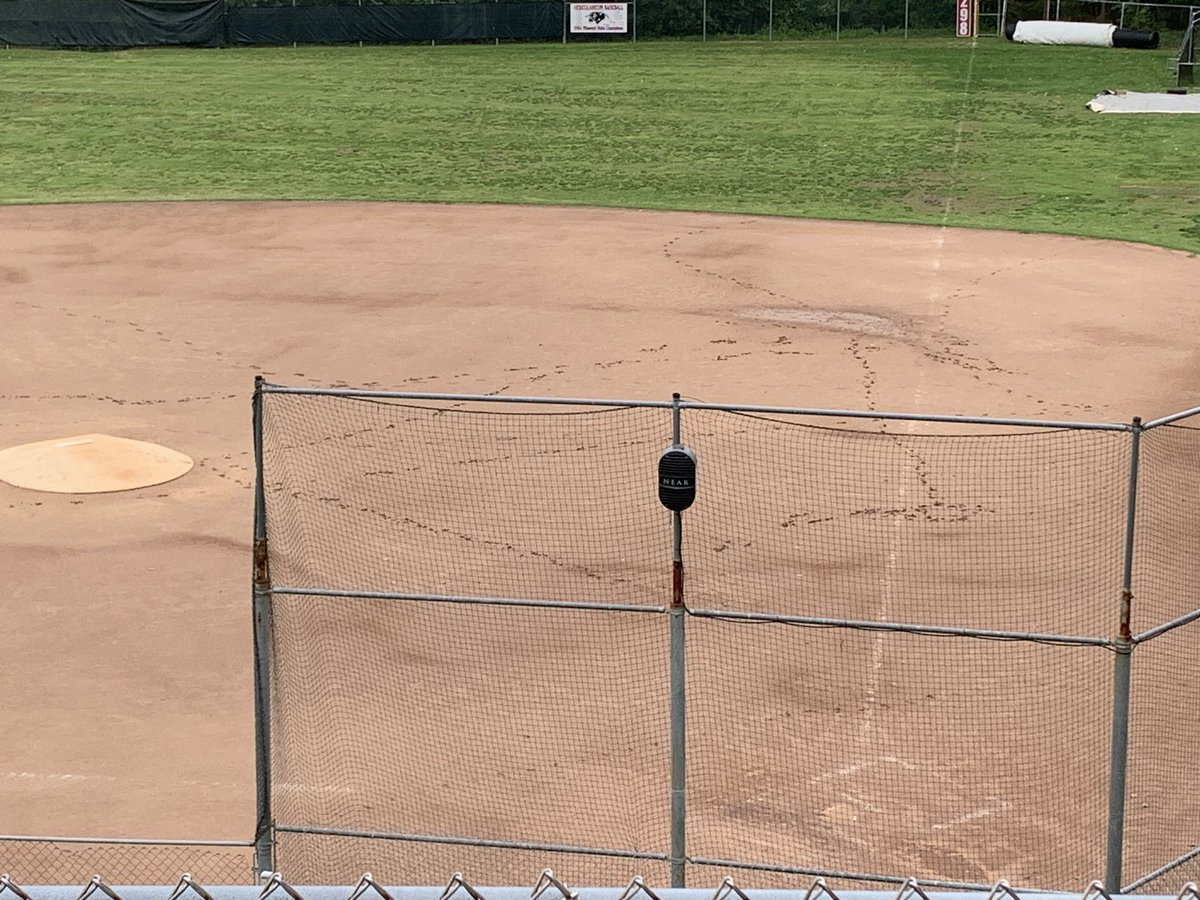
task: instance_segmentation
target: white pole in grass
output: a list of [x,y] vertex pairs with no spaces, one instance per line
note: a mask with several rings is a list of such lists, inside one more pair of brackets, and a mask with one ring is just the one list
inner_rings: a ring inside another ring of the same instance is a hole
[[904,19],[904,36],[906,40],[908,38],[909,28],[910,0],[905,0]]
[[768,9],[768,40],[773,41],[773,4],[774,0],[769,0]]
[[707,0],[702,0],[702,41],[707,41]]
[[840,40],[840,29],[841,7],[841,0],[837,0],[835,34],[835,40]]

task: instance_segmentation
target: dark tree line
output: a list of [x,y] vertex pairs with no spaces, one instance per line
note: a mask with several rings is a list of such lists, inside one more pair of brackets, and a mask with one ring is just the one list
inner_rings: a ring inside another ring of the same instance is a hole
[[[712,37],[765,36],[769,28],[780,36],[860,31],[889,32],[902,30],[953,33],[956,0],[748,0],[636,0],[637,33],[641,38],[694,38],[705,32]],[[1122,8],[1121,0],[1007,0],[1008,23],[1024,19],[1058,18],[1065,21],[1108,22],[1128,28],[1166,32],[1181,31],[1186,26],[1189,0],[1174,3],[1168,8],[1148,7],[1129,2]],[[297,6],[376,5],[440,2],[447,0],[226,0],[227,6]],[[999,8],[1000,0],[983,0],[993,11]],[[986,28],[995,28],[994,16],[980,23]]]

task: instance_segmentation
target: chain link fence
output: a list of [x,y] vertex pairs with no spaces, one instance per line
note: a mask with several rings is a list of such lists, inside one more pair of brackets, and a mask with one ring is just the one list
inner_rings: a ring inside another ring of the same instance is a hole
[[[1200,474],[1200,433],[1179,420],[1113,425],[661,403],[469,397],[258,387],[259,691],[271,725],[259,746],[275,828],[275,865],[299,881],[343,881],[385,855],[390,879],[417,884],[466,865],[482,883],[514,883],[540,858],[573,883],[622,883],[632,868],[680,883],[732,874],[755,885],[788,887],[816,874],[843,882],[982,887],[1003,877],[1016,884],[1063,890],[1089,881],[1108,860],[1107,886],[1152,890],[1191,871],[1200,810],[1190,738],[1200,706],[1191,658],[1197,636],[1194,483]],[[696,505],[680,513],[662,508],[655,468],[660,452],[680,441],[698,455]]]
[[19,884],[83,884],[99,873],[111,884],[174,884],[186,872],[200,882],[215,885],[255,884],[252,844],[231,842],[163,842],[16,836],[0,836],[0,871]]

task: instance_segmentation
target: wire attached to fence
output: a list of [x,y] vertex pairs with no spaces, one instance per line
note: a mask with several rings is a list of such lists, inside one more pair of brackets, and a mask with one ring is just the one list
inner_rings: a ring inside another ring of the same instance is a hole
[[999,880],[992,888],[988,895],[987,900],[998,900],[999,895],[1005,894],[1012,900],[1022,900],[1006,880]]
[[119,894],[112,888],[104,882],[100,875],[94,875],[78,896],[77,900],[86,900],[98,891],[104,894],[112,900],[122,900]]
[[751,900],[748,896],[735,882],[731,876],[726,876],[716,890],[711,900],[725,900],[731,893],[736,894],[739,900]]
[[32,898],[19,886],[13,882],[8,873],[0,874],[0,894],[3,894],[6,890],[16,895],[21,900],[32,900]]
[[822,877],[818,877],[812,883],[805,894],[804,900],[814,900],[822,894],[826,895],[831,900],[840,900],[840,897],[830,888]]
[[381,885],[374,880],[370,872],[366,872],[361,877],[359,881],[347,900],[356,900],[369,889],[374,890],[382,900],[393,900],[391,894]]
[[214,900],[211,894],[201,885],[194,880],[190,873],[184,873],[167,900],[178,900],[187,890],[191,890],[204,900]]
[[1112,900],[1111,896],[1104,886],[1102,882],[1095,880],[1090,883],[1082,896],[1081,900],[1093,900],[1097,896],[1103,897],[1106,900]]
[[618,900],[633,900],[639,893],[643,893],[651,900],[661,900],[657,894],[650,888],[646,884],[642,876],[638,875],[633,877],[629,884],[623,891]]
[[439,900],[448,900],[461,888],[467,892],[473,900],[485,900],[482,894],[466,881],[461,872],[455,872],[440,896]]
[[923,900],[930,900],[929,896],[920,886],[918,882],[915,878],[909,877],[902,885],[897,894],[896,900],[906,900],[914,894],[918,895]]
[[578,892],[571,890],[560,880],[554,874],[550,867],[542,870],[537,883],[531,894],[531,900],[538,900],[545,891],[551,887],[557,889],[565,900],[577,900]]
[[277,889],[281,889],[286,893],[294,900],[305,900],[291,885],[284,881],[284,880],[279,872],[271,872],[259,895],[258,900],[266,900]]

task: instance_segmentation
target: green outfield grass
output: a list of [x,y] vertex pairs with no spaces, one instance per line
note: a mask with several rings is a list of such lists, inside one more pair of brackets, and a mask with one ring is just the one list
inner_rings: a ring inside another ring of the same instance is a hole
[[1024,46],[997,40],[869,38],[744,42],[125,51],[100,53],[0,50],[0,202],[183,198],[381,199],[610,205],[951,224],[1115,237],[1200,252],[1200,117],[1096,115],[1083,106],[1100,89],[1163,90],[1172,84],[1169,38],[1160,52]]

